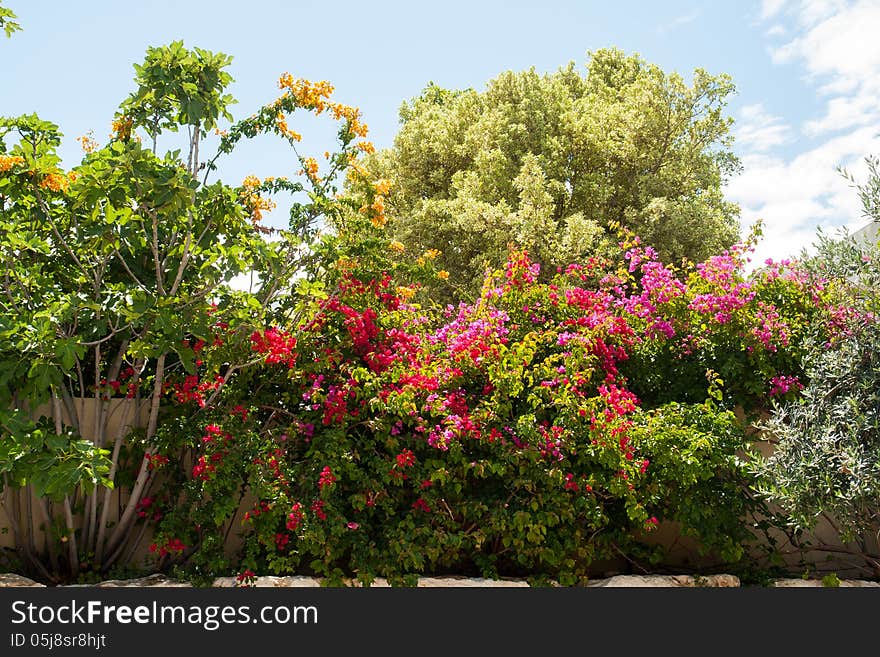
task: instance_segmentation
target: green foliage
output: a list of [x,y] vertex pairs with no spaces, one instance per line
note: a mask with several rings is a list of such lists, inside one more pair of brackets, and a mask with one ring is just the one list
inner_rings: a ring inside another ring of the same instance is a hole
[[738,563],[745,555],[745,550],[758,537],[750,528],[750,522],[763,506],[748,493],[751,480],[745,457],[749,450],[749,442],[743,425],[732,412],[721,410],[713,399],[700,404],[669,403],[636,416],[633,434],[634,444],[650,462],[648,481],[644,492],[658,516],[679,522],[684,535],[696,537],[700,551],[717,554],[725,563]]
[[764,428],[777,440],[774,454],[758,464],[762,494],[780,508],[783,521],[798,530],[813,528],[821,515],[830,515],[839,526],[843,539],[855,541],[866,531],[876,532],[880,518],[880,396],[880,327],[877,321],[880,281],[877,246],[860,244],[851,238],[833,239],[820,235],[816,254],[805,263],[816,284],[827,288],[833,306],[831,337],[815,336],[808,344],[804,366],[810,382],[799,397],[777,406]]
[[[40,506],[45,525],[62,526],[41,554],[27,532],[15,532],[16,547],[34,573],[49,582],[78,577],[81,567],[102,573],[135,552],[149,521],[141,508],[156,484],[157,464],[151,460],[177,416],[164,408],[169,397],[207,407],[229,378],[250,364],[252,354],[237,347],[265,322],[270,309],[295,309],[297,292],[288,285],[312,265],[311,242],[328,217],[341,214],[332,172],[321,180],[281,176],[263,181],[249,176],[240,186],[206,181],[221,156],[230,155],[242,140],[269,133],[291,140],[282,117],[299,109],[316,110],[296,94],[287,94],[222,133],[218,153],[201,163],[199,149],[207,131],[232,118],[227,109],[234,101],[225,91],[232,78],[225,70],[232,58],[175,42],[148,50],[144,64],[135,67],[137,90],[123,103],[113,123],[114,137],[103,146],[88,138],[80,138],[86,156],[69,173],[60,169],[58,126],[33,115],[0,119],[0,408],[11,413],[3,416],[0,493],[4,507],[13,508],[34,491],[45,498]],[[264,240],[260,212],[272,206],[264,195],[304,192],[309,200],[293,204],[288,227],[272,241]],[[334,116],[341,122],[337,173],[354,160],[353,131],[362,131],[356,110],[334,103]],[[160,135],[187,129],[186,152],[156,153]],[[231,289],[230,280],[249,271],[263,283],[253,294]],[[22,419],[48,402],[52,419],[28,423]],[[209,342],[217,356],[208,367],[198,353]],[[94,422],[81,415],[83,398],[94,404]],[[134,419],[133,405],[147,408],[146,419]],[[110,416],[121,412],[118,430],[110,431]],[[113,487],[123,490],[118,503],[109,496]],[[141,129],[152,140],[151,149],[142,145]],[[140,427],[129,436],[126,420]]]
[[100,485],[112,487],[114,482],[107,476],[111,466],[107,450],[97,448],[91,441],[80,438],[68,430],[60,434],[56,433],[47,419],[36,423],[20,411],[15,411],[0,413],[0,427],[3,437],[0,447],[0,476],[12,486],[30,485],[37,496],[61,500],[71,490],[79,486],[90,492]]
[[839,168],[840,173],[856,187],[859,197],[862,203],[864,215],[870,218],[875,222],[880,222],[880,158],[874,156],[870,156],[865,159],[868,170],[868,175],[867,180],[861,183],[857,182],[852,175],[845,168]]
[[178,131],[178,126],[189,126],[202,130],[212,130],[221,118],[232,121],[232,117],[227,108],[236,101],[223,91],[233,81],[230,74],[223,70],[230,65],[232,58],[222,53],[214,53],[195,47],[191,52],[185,48],[182,41],[175,41],[167,46],[148,48],[144,63],[135,67],[138,89],[123,102],[120,108],[123,115],[132,119],[134,128],[144,127],[153,141],[162,130]]
[[372,176],[394,181],[388,205],[389,228],[414,256],[431,247],[443,251],[441,264],[451,274],[443,295],[474,296],[487,267],[503,263],[510,243],[526,249],[550,273],[556,266],[583,261],[590,255],[614,252],[614,222],[628,226],[671,263],[685,257],[697,262],[731,245],[738,237],[737,206],[722,199],[721,184],[739,165],[729,149],[731,119],[722,116],[725,103],[734,88],[729,78],[696,70],[690,86],[678,75],[613,49],[592,52],[585,76],[572,64],[552,74],[506,72],[488,83],[485,92],[446,90],[432,84],[400,110],[402,126],[392,149],[378,153],[367,165]]
[[4,31],[7,38],[11,37],[14,32],[21,30],[20,25],[15,20],[17,17],[13,11],[1,5],[0,6],[0,26]]

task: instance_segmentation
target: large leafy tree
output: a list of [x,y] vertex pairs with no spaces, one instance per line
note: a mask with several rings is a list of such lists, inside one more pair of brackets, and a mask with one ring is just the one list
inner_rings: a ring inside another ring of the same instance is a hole
[[734,86],[729,77],[696,70],[690,85],[677,75],[613,48],[593,52],[584,75],[572,63],[552,74],[506,72],[489,82],[485,92],[447,90],[430,83],[420,96],[404,104],[399,112],[402,126],[392,148],[375,154],[368,165],[375,178],[394,181],[387,207],[390,231],[412,252],[435,248],[444,252],[442,263],[450,273],[449,283],[473,290],[483,274],[485,265],[506,257],[509,242],[526,248],[545,268],[587,257],[608,248],[614,224],[626,224],[670,262],[685,257],[698,261],[732,244],[738,238],[738,207],[722,198],[722,183],[739,165],[731,150],[731,120],[722,113]]

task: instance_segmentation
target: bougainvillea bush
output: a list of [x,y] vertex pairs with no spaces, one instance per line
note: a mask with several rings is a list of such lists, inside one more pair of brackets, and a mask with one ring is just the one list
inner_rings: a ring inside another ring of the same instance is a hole
[[[674,521],[705,550],[726,563],[739,562],[753,536],[749,518],[763,510],[749,489],[747,424],[734,413],[737,406],[748,413],[767,407],[775,396],[794,395],[804,375],[798,367],[799,323],[821,318],[822,306],[799,274],[775,264],[748,278],[743,272],[746,248],[733,250],[687,271],[673,271],[624,230],[621,234],[627,257],[619,263],[593,261],[560,269],[548,284],[539,282],[537,264],[515,250],[504,268],[488,273],[476,303],[433,308],[428,293],[441,253],[407,254],[376,236],[370,249],[362,245],[371,228],[363,225],[348,242],[338,237],[324,245],[327,271],[295,318],[253,332],[249,349],[263,361],[226,384],[224,404],[194,419],[182,412],[167,446],[190,453],[181,472],[186,501],[169,499],[152,548],[166,566],[177,562],[208,576],[237,563],[244,572],[314,572],[336,582],[344,577],[405,579],[416,574],[449,572],[553,578],[568,584],[589,576],[591,564],[606,558],[626,558],[647,568],[663,558],[663,550],[644,539],[663,521]],[[220,549],[230,532],[242,535],[242,552],[231,557]],[[654,371],[677,376],[664,387]]]

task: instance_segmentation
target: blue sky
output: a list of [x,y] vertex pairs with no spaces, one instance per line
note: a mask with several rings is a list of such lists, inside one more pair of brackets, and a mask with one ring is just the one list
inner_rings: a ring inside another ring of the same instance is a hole
[[[863,158],[880,150],[880,0],[751,0],[739,2],[645,1],[443,2],[285,2],[277,1],[145,2],[6,0],[24,29],[0,43],[0,115],[35,112],[61,126],[67,141],[61,152],[67,167],[76,163],[82,154],[74,138],[92,131],[98,141],[105,139],[115,107],[133,88],[133,63],[141,61],[147,47],[182,39],[186,45],[232,54],[234,115],[245,116],[277,94],[276,80],[281,73],[334,83],[337,100],[360,106],[376,147],[390,146],[397,130],[397,108],[431,81],[446,87],[483,89],[487,81],[503,71],[530,68],[549,72],[572,61],[583,66],[588,51],[612,45],[689,78],[695,68],[731,75],[738,89],[727,110],[736,119],[737,151],[745,171],[727,185],[728,197],[741,204],[744,230],[760,217],[765,221],[765,234],[754,259],[790,257],[812,242],[817,225],[830,232],[842,225],[854,230],[866,224],[856,194],[834,168],[844,164],[860,179],[864,176]],[[224,168],[223,177],[234,182],[248,175],[284,175],[300,168],[284,149],[257,142]],[[307,125],[304,148],[316,155],[333,146],[330,125]],[[280,226],[284,215],[277,211],[268,223]]]

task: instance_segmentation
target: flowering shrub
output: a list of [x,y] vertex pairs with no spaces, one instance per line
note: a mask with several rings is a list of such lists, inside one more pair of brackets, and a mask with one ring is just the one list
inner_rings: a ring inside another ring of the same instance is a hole
[[[777,268],[745,277],[737,250],[683,273],[674,272],[630,236],[631,245],[623,268],[597,261],[567,267],[545,284],[527,254],[515,251],[504,268],[489,274],[476,303],[443,308],[424,307],[413,276],[429,276],[434,256],[419,259],[422,270],[406,270],[354,241],[331,240],[335,267],[299,313],[297,323],[254,331],[250,348],[263,364],[240,374],[224,388],[225,404],[179,427],[194,447],[186,504],[178,504],[160,531],[201,547],[188,561],[207,571],[221,563],[221,537],[207,534],[195,519],[209,515],[223,531],[241,531],[244,540],[241,564],[255,572],[313,572],[337,581],[344,576],[400,578],[431,571],[552,577],[569,584],[587,576],[594,561],[622,555],[647,562],[663,558],[662,550],[647,547],[643,539],[663,520],[675,520],[706,549],[728,563],[739,560],[751,535],[744,518],[761,509],[747,491],[750,481],[742,457],[750,445],[733,406],[747,402],[746,411],[764,407],[802,372],[792,368],[803,313],[819,312],[804,281]],[[677,372],[676,392],[661,388],[649,369]],[[254,501],[240,519],[233,516],[243,495]],[[726,383],[721,371],[754,370]],[[217,442],[215,430],[230,438]],[[359,249],[357,258],[340,253]]]
[[[749,413],[768,410],[774,397],[795,395],[801,384],[806,338],[811,331],[825,332],[828,319],[828,300],[822,282],[808,277],[803,270],[787,261],[777,263],[770,261],[747,277],[744,272],[751,243],[736,246],[685,271],[675,273],[658,261],[651,248],[642,246],[637,243],[626,252],[628,276],[637,275],[640,289],[618,301],[629,315],[635,317],[634,326],[639,333],[651,337],[639,343],[624,369],[641,400],[651,405],[669,401],[699,401],[705,397],[703,374],[711,369],[725,382],[723,404],[729,409],[737,406]],[[615,282],[618,296],[633,279],[621,275]]]

